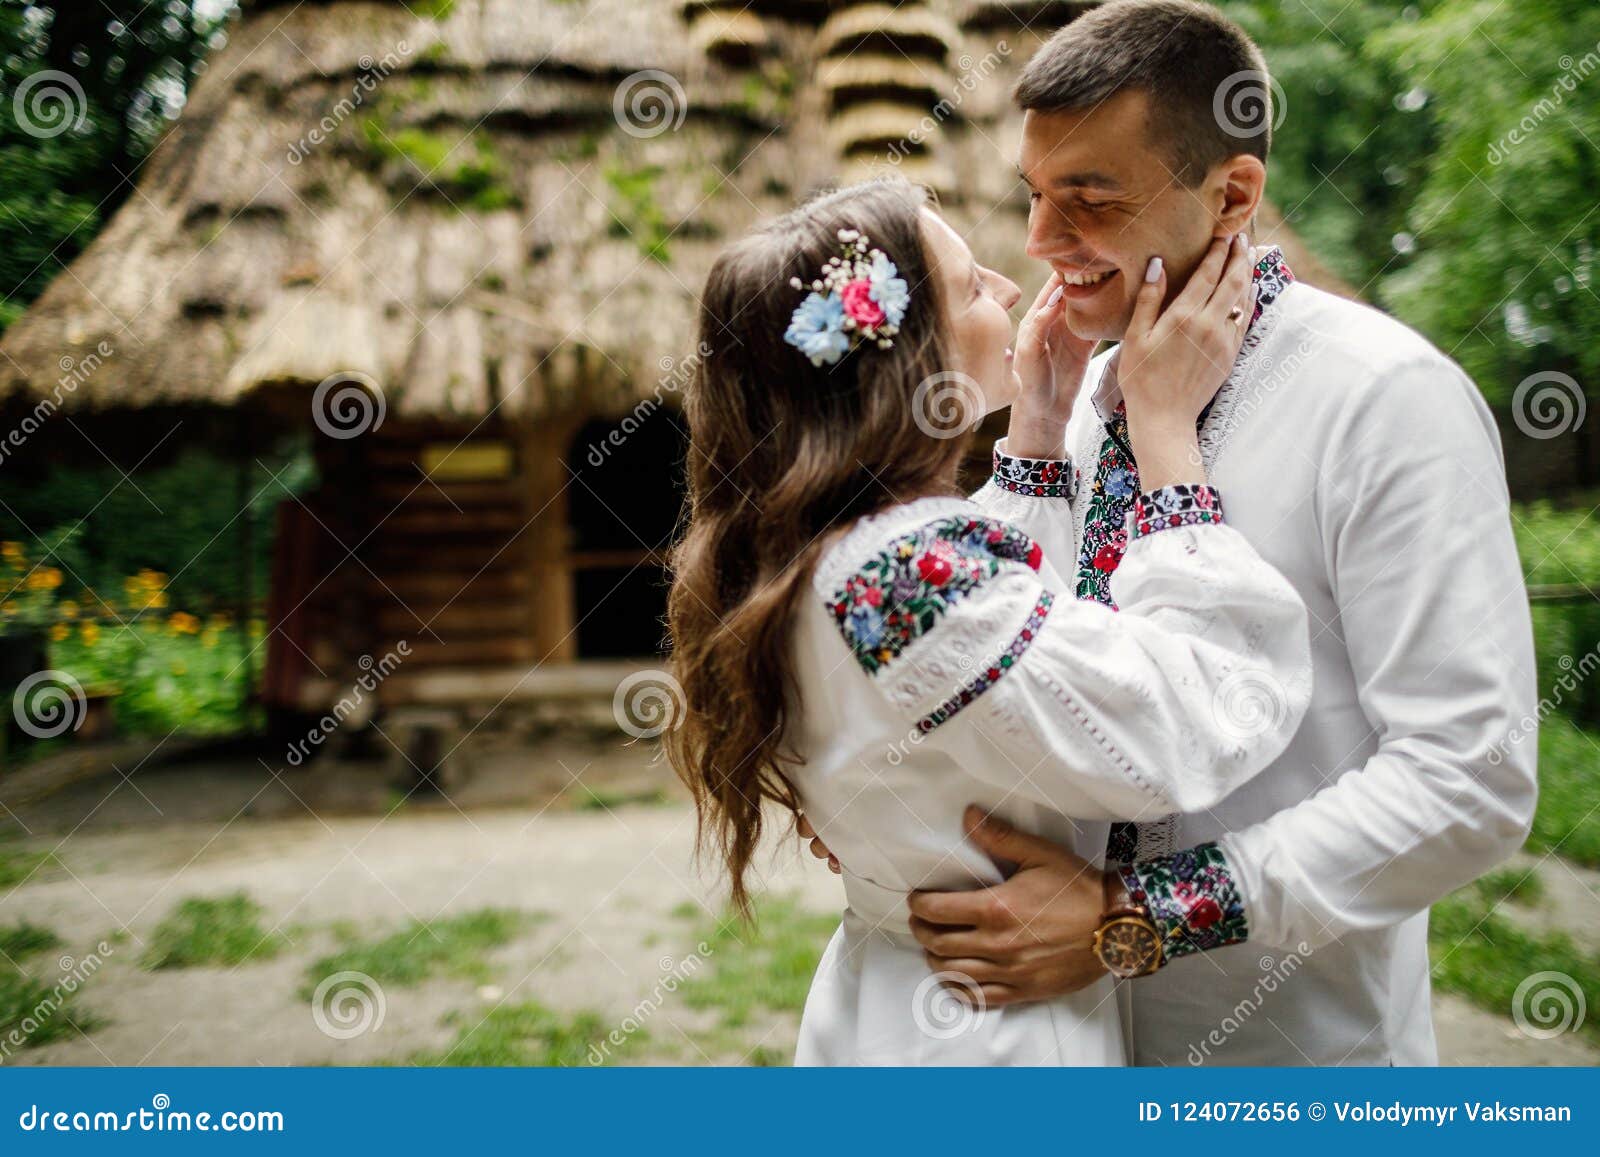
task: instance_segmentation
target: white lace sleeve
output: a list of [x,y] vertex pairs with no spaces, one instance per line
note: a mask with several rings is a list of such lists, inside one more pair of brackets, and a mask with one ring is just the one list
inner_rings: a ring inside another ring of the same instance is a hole
[[1217,523],[1176,523],[1136,535],[1113,581],[1120,612],[1048,589],[1039,572],[1043,552],[1026,533],[975,510],[926,523],[880,543],[843,573],[825,597],[844,643],[871,682],[919,740],[944,747],[975,776],[1072,816],[1088,819],[1131,819],[1211,807],[1277,757],[1294,734],[1310,698],[1310,663],[1306,610],[1291,586],[1232,529]]

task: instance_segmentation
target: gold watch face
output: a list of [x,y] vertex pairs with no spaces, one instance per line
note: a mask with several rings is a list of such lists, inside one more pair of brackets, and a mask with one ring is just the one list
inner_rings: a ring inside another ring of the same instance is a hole
[[1137,917],[1125,916],[1110,920],[1097,932],[1095,948],[1100,960],[1115,977],[1128,978],[1144,975],[1155,970],[1160,958],[1160,939],[1154,927],[1147,921]]

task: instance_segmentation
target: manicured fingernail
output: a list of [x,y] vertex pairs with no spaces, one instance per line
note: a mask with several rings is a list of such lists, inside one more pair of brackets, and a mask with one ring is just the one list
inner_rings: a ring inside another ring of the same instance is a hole
[[1059,302],[1064,293],[1064,284],[1057,286],[1045,303],[1045,308],[1052,308]]
[[1161,275],[1163,263],[1161,257],[1157,256],[1151,258],[1147,266],[1145,273],[1145,282],[1152,283],[1158,281]]

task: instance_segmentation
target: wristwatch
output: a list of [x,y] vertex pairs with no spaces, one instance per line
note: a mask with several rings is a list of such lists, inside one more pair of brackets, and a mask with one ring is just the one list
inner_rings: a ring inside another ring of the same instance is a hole
[[1094,933],[1093,952],[1113,976],[1124,979],[1147,975],[1156,971],[1162,963],[1162,936],[1146,908],[1133,902],[1119,872],[1107,871],[1104,883],[1105,906],[1100,925]]

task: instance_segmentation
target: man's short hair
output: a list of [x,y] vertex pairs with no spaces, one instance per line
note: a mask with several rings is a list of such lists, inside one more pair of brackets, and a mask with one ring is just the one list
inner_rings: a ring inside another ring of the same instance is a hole
[[1025,66],[1012,94],[1021,109],[1046,113],[1089,110],[1125,90],[1144,90],[1151,98],[1148,128],[1152,141],[1164,149],[1176,180],[1193,188],[1216,163],[1243,152],[1267,161],[1272,127],[1271,85],[1262,53],[1242,28],[1209,5],[1183,0],[1111,0],[1057,31]]

